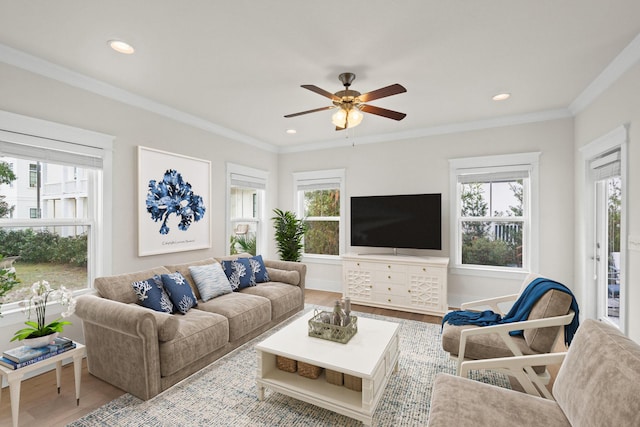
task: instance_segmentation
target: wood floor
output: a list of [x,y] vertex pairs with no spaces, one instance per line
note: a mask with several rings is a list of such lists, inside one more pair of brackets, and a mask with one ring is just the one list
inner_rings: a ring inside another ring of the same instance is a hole
[[[86,359],[83,363],[80,405],[76,405],[74,384],[73,365],[69,364],[62,368],[62,387],[60,395],[56,391],[55,369],[43,374],[27,380],[22,383],[21,392],[19,422],[19,426],[63,426],[89,413],[125,393],[121,390],[87,373]],[[357,311],[437,324],[441,322],[440,317],[362,306],[353,304],[353,310]],[[313,290],[305,290],[307,304],[331,307],[342,294]],[[2,391],[0,406],[0,427],[12,426],[9,390],[6,386]]]

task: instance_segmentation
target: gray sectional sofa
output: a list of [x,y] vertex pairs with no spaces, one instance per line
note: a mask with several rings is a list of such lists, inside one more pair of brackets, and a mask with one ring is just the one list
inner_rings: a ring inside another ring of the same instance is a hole
[[[77,299],[76,314],[82,318],[89,373],[142,399],[147,400],[303,309],[306,266],[300,263],[269,260],[264,260],[270,281],[223,295],[203,302],[189,270],[190,266],[212,264],[222,260],[212,258],[190,263],[162,266],[138,272],[95,279],[96,295],[84,295]],[[186,278],[198,299],[197,307],[192,308],[185,314],[166,314],[140,306],[131,282],[145,280],[154,275],[169,274],[178,271]]]

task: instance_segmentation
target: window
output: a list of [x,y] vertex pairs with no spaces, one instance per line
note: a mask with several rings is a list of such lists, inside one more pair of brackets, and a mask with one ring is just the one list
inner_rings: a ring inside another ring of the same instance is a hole
[[[19,256],[12,266],[21,282],[21,287],[26,287],[43,278],[55,286],[63,285],[68,288],[81,291],[91,287],[95,276],[104,274],[110,266],[110,216],[105,214],[105,208],[111,206],[110,178],[112,137],[0,111],[0,163],[13,164],[15,186],[1,186],[0,194],[12,210],[12,215],[0,215],[0,254],[6,257]],[[11,313],[17,309],[17,296],[10,293],[5,296],[3,312]]]
[[33,163],[29,164],[29,187],[33,188],[37,187],[38,181],[38,165]]
[[329,257],[339,256],[344,247],[344,169],[334,170],[294,173],[294,183],[297,214],[305,220],[308,229],[304,239],[304,255],[331,256]]
[[233,254],[244,252],[256,255],[265,251],[264,237],[266,234],[264,212],[264,203],[268,172],[230,163],[227,166],[229,227],[228,238],[229,244],[228,253]]
[[537,196],[537,173],[538,153],[527,154],[456,159],[450,161],[453,199],[451,211],[454,217],[452,223],[452,256],[455,268],[494,271],[531,271],[537,263],[534,253],[536,246],[532,238],[536,233],[535,226],[537,222],[534,215]]

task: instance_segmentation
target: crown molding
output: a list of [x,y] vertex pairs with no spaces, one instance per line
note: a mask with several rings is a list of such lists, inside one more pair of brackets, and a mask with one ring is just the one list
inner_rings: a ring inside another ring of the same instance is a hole
[[530,113],[505,116],[473,121],[449,124],[400,132],[349,138],[329,140],[293,146],[280,147],[279,153],[290,153],[317,150],[331,148],[339,148],[357,145],[380,143],[441,135],[451,134],[517,125],[554,120],[573,117],[569,109],[556,109]]
[[184,112],[101,81],[10,47],[0,43],[0,61],[5,63],[60,82],[148,111],[199,129],[262,149],[271,152],[277,152],[277,147],[238,132],[229,129],[204,119]]
[[569,106],[569,110],[574,116],[585,109],[593,102],[628,70],[640,61],[640,34],[638,34],[616,57],[583,91]]

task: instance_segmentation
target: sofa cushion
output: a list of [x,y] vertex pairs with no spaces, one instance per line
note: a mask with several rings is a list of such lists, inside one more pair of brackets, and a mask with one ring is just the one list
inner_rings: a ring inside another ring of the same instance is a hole
[[132,282],[131,285],[138,298],[140,305],[158,312],[173,313],[174,307],[168,295],[164,289],[162,280],[160,276],[155,275],[152,277],[145,280]]
[[[514,355],[512,351],[508,348],[502,338],[497,334],[476,335],[467,337],[465,352],[465,358],[472,359],[482,359],[504,357],[510,357]],[[453,356],[457,356],[459,352],[459,347],[461,331],[465,329],[477,328],[480,326],[470,325],[462,325],[458,326],[445,323],[442,330],[442,348]],[[528,346],[525,340],[522,336],[511,336],[511,337],[523,355],[534,354],[538,354]],[[544,372],[545,367],[534,367],[535,371],[539,373]]]
[[271,312],[272,320],[280,318],[295,309],[300,309],[303,305],[302,289],[298,287],[287,284],[275,282],[269,282],[265,283],[260,283],[255,286],[242,289],[241,293],[261,296],[269,299],[271,303]]
[[[558,290],[549,290],[534,304],[527,320],[533,320],[565,315],[568,314],[572,300],[571,295]],[[524,330],[524,337],[530,348],[537,352],[544,353],[550,352],[560,331],[563,326],[551,327]]]
[[270,281],[278,282],[287,283],[291,285],[298,286],[300,282],[300,272],[293,270],[284,270],[275,268],[267,267],[267,271],[269,275]]
[[217,350],[227,344],[229,339],[229,329],[227,319],[223,316],[212,313],[208,313],[197,309],[191,309],[183,316],[174,316],[177,320],[178,326],[174,338],[169,341],[159,343],[161,377],[165,377],[172,374]]
[[160,275],[170,273],[165,267],[157,267],[152,269],[130,273],[104,277],[99,277],[94,280],[94,286],[100,295],[105,298],[115,301],[126,303],[136,303],[138,299],[131,285],[133,282],[145,280],[156,275]]
[[196,297],[191,287],[183,276],[178,272],[161,275],[163,285],[177,312],[184,314],[188,312],[193,307],[197,306],[197,302]]
[[189,269],[200,294],[201,299],[205,302],[213,298],[232,292],[232,289],[228,279],[219,263],[215,263],[211,264],[198,266],[190,266]]
[[271,302],[266,298],[260,296],[237,292],[233,292],[199,304],[197,309],[222,315],[228,319],[229,325],[229,341],[232,342],[240,338],[258,328],[270,322],[272,317],[271,312]]
[[510,427],[517,426],[522,427],[533,426],[562,427],[570,425],[559,406],[553,400],[545,399],[464,378],[441,373],[436,376],[432,391],[428,427],[473,426]]
[[235,291],[251,286],[255,286],[255,276],[249,262],[248,258],[239,258],[235,260],[223,260],[221,263],[224,271],[228,278],[232,288]]
[[213,258],[202,259],[202,260],[185,263],[164,266],[170,272],[179,272],[185,277],[192,288],[197,299],[201,299],[199,292],[191,275],[189,268],[191,266],[195,266],[211,264],[218,262]]
[[553,396],[573,426],[640,426],[640,360],[640,345],[623,335],[617,328],[592,319],[587,319],[580,326],[570,346],[566,357],[559,371],[553,386]]
[[248,259],[254,275],[256,283],[262,283],[270,281],[269,275],[261,255],[257,255]]

